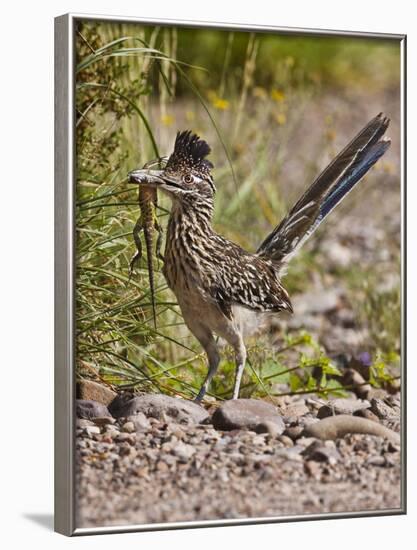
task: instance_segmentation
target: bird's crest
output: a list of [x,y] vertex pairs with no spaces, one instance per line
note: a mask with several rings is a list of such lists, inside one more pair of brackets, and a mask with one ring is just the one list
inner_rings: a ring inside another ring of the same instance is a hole
[[197,135],[189,131],[178,132],[177,134],[173,152],[169,158],[166,167],[166,172],[179,173],[186,173],[191,171],[200,175],[203,177],[210,176],[210,171],[214,165],[204,157],[210,155],[211,149],[209,145]]

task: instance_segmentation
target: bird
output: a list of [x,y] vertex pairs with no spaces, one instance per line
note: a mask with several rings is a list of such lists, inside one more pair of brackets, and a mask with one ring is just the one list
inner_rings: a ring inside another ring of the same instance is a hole
[[177,132],[173,151],[162,168],[156,169],[149,168],[132,170],[128,175],[128,181],[133,184],[150,186],[168,195],[171,200],[171,208],[167,227],[163,269],[163,274],[169,287],[175,295],[185,323],[205,351],[208,361],[208,372],[195,400],[198,404],[202,401],[219,366],[220,358],[217,335],[233,347],[235,358],[235,372],[232,399],[237,399],[247,357],[245,342],[245,312],[250,315],[275,314],[293,311],[291,300],[281,281],[290,260],[324,220],[358,183],[368,171],[384,154],[390,146],[390,140],[384,136],[390,121],[383,113],[379,113],[364,127],[315,179],[282,220],[263,241],[253,254],[213,230],[212,221],[216,189],[212,173],[214,167],[208,157],[212,151],[208,143],[190,130]]

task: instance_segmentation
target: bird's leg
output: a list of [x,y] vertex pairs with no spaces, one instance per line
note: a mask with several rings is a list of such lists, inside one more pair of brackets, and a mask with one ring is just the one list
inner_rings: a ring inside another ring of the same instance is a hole
[[[208,357],[208,372],[203,384],[200,389],[198,394],[195,399],[197,403],[201,402],[207,391],[211,381],[217,370],[220,360],[220,355],[218,351],[215,339],[210,329],[201,324],[196,325],[195,322],[191,329],[190,325],[189,327],[191,331],[203,347]],[[184,317],[185,321],[186,317]]]
[[137,221],[135,225],[132,233],[137,250],[131,259],[129,267],[129,281],[132,275],[134,267],[137,262],[142,256],[142,246],[140,236],[140,234],[143,229],[143,220],[141,215]]
[[202,344],[207,354],[209,366],[207,375],[203,384],[195,400],[197,403],[201,402],[205,395],[207,391],[211,381],[217,370],[220,360],[220,356],[218,352],[216,344],[213,336],[212,335],[210,341],[204,345]]
[[234,386],[233,395],[232,399],[238,399],[241,381],[246,361],[247,354],[245,346],[242,337],[239,335],[238,339],[233,345],[235,352],[236,367],[235,376],[235,381]]

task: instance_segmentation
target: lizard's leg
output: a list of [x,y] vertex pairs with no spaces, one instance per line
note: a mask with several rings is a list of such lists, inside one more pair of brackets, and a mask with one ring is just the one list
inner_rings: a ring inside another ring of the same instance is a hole
[[157,230],[156,250],[156,254],[157,258],[163,262],[164,261],[164,257],[161,251],[163,234],[163,229],[156,217],[154,225],[156,232]]
[[140,237],[140,234],[143,229],[143,221],[141,215],[137,221],[132,232],[134,240],[137,250],[133,256],[130,261],[129,270],[129,281],[132,275],[134,267],[137,262],[142,256],[142,245]]

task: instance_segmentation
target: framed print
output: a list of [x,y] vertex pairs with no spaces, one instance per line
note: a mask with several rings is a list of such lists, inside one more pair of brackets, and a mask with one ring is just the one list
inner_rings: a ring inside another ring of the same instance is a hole
[[55,483],[55,529],[66,535],[405,513],[405,275],[404,270],[405,36],[104,17],[67,15],[55,19],[56,182]]

